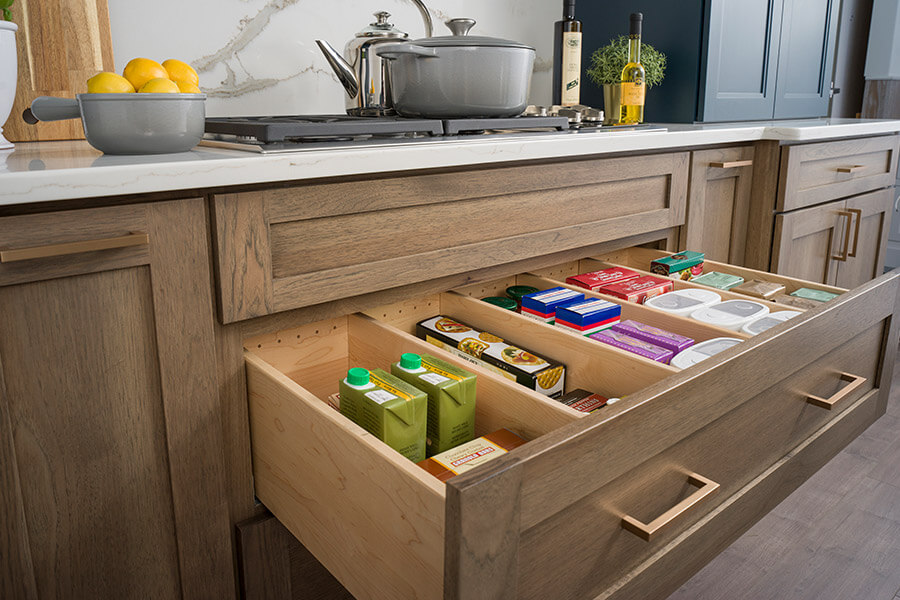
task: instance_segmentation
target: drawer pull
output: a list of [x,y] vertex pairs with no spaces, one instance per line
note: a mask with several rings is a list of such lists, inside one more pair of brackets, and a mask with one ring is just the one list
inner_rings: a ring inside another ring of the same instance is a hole
[[846,224],[842,252],[836,255],[832,255],[831,259],[843,262],[847,261],[849,254],[850,232],[854,213],[844,210],[837,211],[838,215],[846,217]]
[[719,484],[696,473],[688,473],[688,480],[692,485],[699,486],[697,490],[648,524],[642,522],[628,515],[624,516],[621,523],[623,528],[648,541],[661,530],[672,523],[679,516],[719,489]]
[[843,167],[839,167],[835,170],[840,173],[847,173],[852,174],[863,170],[867,168],[865,165],[853,165],[855,166]]
[[830,397],[826,399],[811,395],[807,395],[807,402],[819,407],[832,411],[836,404],[851,394],[867,382],[867,378],[847,373],[840,373],[840,380],[851,382]]
[[849,252],[848,257],[856,257],[858,247],[860,227],[862,215],[862,209],[848,209],[848,212],[852,213],[856,215],[856,222],[854,230],[853,247],[852,251]]
[[747,160],[743,160],[722,162],[710,162],[708,167],[726,169],[742,167],[748,166],[752,166],[753,162],[752,158]]
[[8,263],[34,259],[76,254],[101,250],[116,249],[149,244],[149,234],[138,232],[132,232],[127,235],[109,238],[54,244],[14,249],[0,249],[0,263]]

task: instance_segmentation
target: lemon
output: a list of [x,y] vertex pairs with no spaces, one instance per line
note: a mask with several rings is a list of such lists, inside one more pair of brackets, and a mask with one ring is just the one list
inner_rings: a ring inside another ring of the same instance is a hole
[[124,76],[134,87],[134,89],[139,90],[149,81],[156,78],[161,78],[168,79],[169,75],[165,68],[155,61],[145,58],[135,58],[128,62],[123,71]]
[[146,82],[138,91],[141,93],[179,93],[178,85],[174,82],[166,78],[155,78]]
[[100,72],[87,80],[87,93],[134,93],[135,89],[127,79],[115,73],[109,72]]
[[174,80],[179,89],[181,93],[201,93],[200,88],[196,85],[192,83],[186,81],[180,80]]
[[168,74],[168,78],[177,82],[185,82],[190,83],[196,86],[199,85],[199,77],[195,70],[188,64],[182,61],[175,59],[167,59],[162,64]]

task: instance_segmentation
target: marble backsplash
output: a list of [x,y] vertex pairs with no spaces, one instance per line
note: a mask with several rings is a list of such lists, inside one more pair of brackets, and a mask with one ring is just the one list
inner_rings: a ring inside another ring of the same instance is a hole
[[[109,5],[113,50],[118,73],[132,57],[146,57],[161,61],[171,57],[191,63],[200,75],[200,87],[208,94],[207,115],[214,116],[343,113],[345,92],[314,42],[317,37],[327,40],[340,50],[360,30],[375,19],[371,14],[382,9],[392,14],[390,21],[414,39],[424,36],[425,29],[418,8],[408,0],[159,0],[152,2],[135,0],[110,0]],[[435,35],[450,34],[443,23],[450,18],[467,17],[477,20],[472,34],[516,40],[536,47],[536,58],[529,100],[533,104],[550,104],[553,22],[561,17],[562,3],[556,0],[425,0],[433,19]]]

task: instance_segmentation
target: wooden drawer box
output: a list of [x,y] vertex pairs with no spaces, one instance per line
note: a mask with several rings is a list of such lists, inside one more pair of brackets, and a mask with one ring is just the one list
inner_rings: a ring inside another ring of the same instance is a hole
[[[682,372],[470,298],[497,291],[512,283],[550,285],[599,262],[588,260],[548,269],[548,273],[515,276],[455,292],[444,293],[245,340],[255,481],[259,498],[357,598],[561,598],[662,598],[753,522],[883,410],[891,368],[897,332],[891,321],[898,290],[898,276],[888,274]],[[350,365],[385,366],[406,350],[440,355],[479,372],[478,434],[506,426],[532,441],[489,464],[441,484],[322,403]],[[623,400],[587,416],[453,357],[411,335],[416,321],[442,312],[568,364],[567,389],[583,387]],[[656,318],[659,326],[714,338],[717,329],[631,305],[628,318]],[[625,517],[661,528],[642,538],[622,526]],[[838,400],[831,410],[809,402],[809,397]],[[814,285],[793,280],[794,288]]]
[[895,135],[790,146],[783,148],[781,159],[781,174],[775,211],[782,212],[819,204],[835,199],[850,196],[893,185],[897,170],[899,137]]
[[227,323],[415,283],[452,277],[441,289],[462,285],[479,269],[586,247],[621,238],[668,229],[683,224],[687,187],[688,152],[634,157],[572,160],[556,165],[496,167],[464,172],[398,176],[350,182],[318,183],[275,190],[218,195],[214,199],[215,256],[221,321]]

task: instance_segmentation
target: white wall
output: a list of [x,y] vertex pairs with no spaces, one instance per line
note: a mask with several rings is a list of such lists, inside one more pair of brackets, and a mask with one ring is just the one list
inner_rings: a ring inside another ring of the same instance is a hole
[[[295,114],[343,114],[345,93],[313,40],[323,37],[339,50],[360,30],[375,19],[371,14],[383,9],[392,14],[391,22],[414,38],[423,37],[425,28],[416,6],[407,0],[190,0],[109,0],[112,41],[117,73],[133,57],[146,57],[160,61],[176,57],[193,65],[200,75],[200,88],[208,94],[207,111],[209,116]],[[507,38],[536,47],[535,69],[529,100],[535,104],[550,104],[553,22],[561,18],[561,2],[554,0],[425,0],[435,24],[435,35],[449,35],[443,22],[452,17],[470,17],[478,22],[471,34]]]
[[900,79],[900,0],[874,0],[865,69],[865,78],[869,80],[878,79]]

